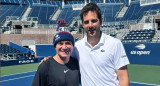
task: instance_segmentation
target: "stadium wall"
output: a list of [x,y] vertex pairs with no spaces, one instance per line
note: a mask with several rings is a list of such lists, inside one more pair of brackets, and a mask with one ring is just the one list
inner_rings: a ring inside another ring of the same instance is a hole
[[[53,42],[53,38],[54,34],[1,34],[0,36],[1,40],[1,44],[8,44],[8,46],[10,41],[11,41],[15,43],[15,44],[22,45],[22,42],[20,41],[25,40],[34,40],[36,44],[51,44]],[[80,38],[79,39],[83,38],[83,35],[81,34],[74,34],[72,35],[76,38]]]
[[37,58],[33,59],[29,59],[15,60],[10,60],[6,61],[0,60],[1,64],[0,63],[1,68],[2,66],[6,66],[19,65],[27,64],[38,63],[40,62],[42,58]]
[[[130,64],[135,64],[150,65],[160,65],[160,43],[128,43],[124,44],[124,47],[127,55],[130,62]],[[36,45],[37,56],[46,56],[46,57],[50,56],[54,56],[56,53],[55,49],[54,49],[53,45],[49,44],[51,45],[47,45],[46,44],[42,45]]]
[[53,45],[54,44],[37,44],[36,47],[36,56],[39,57],[43,57],[54,56],[56,53],[56,51]]
[[124,47],[127,55],[130,62],[130,64],[136,64],[151,65],[160,65],[160,43],[126,43],[128,44],[124,44]]

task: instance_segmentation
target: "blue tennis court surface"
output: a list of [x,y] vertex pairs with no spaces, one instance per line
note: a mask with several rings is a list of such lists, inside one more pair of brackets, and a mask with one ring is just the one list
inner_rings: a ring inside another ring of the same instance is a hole
[[31,86],[32,81],[36,71],[31,71],[33,72],[29,72],[16,74],[4,76],[1,77],[1,82],[0,80],[1,84],[0,86]]
[[[30,71],[32,72],[28,72],[16,74],[4,76],[1,77],[1,81],[0,82],[1,82],[0,86],[31,86],[32,81],[36,71]],[[132,82],[131,81],[130,86],[160,86],[160,85],[148,84],[144,83]]]
[[134,83],[136,82],[132,82],[131,81],[130,86],[160,86],[160,85],[151,84],[143,83],[136,83],[138,82]]

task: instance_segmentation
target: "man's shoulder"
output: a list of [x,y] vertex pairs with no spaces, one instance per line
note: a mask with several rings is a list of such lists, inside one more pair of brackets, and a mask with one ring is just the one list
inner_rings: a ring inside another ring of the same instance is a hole
[[113,37],[109,35],[104,36],[106,37],[106,41],[108,42],[105,43],[110,43],[114,44],[121,43],[121,40],[117,38]]
[[83,38],[79,40],[75,43],[75,46],[83,45],[81,44],[84,43],[84,38]]
[[73,57],[70,57],[70,61],[71,59],[70,63],[75,65],[71,65],[74,66],[75,68],[79,68],[79,64],[77,59]]
[[120,41],[120,39],[113,37],[109,35],[106,35],[106,38],[111,40]]
[[51,63],[51,59],[49,59],[45,61],[38,66],[38,70],[36,71],[38,71],[40,75],[44,75],[48,74],[48,70],[49,70],[51,64],[49,63]]
[[78,62],[76,58],[72,56],[70,56],[70,59],[75,62],[77,63]]
[[52,60],[50,57],[49,59],[40,64],[39,67],[40,70],[45,70],[50,64],[50,63]]

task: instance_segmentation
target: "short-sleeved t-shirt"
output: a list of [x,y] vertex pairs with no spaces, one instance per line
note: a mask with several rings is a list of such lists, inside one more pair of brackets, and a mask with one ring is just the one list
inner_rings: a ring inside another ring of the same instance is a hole
[[70,61],[66,64],[60,64],[52,58],[51,58],[48,60],[44,62],[39,66],[32,83],[32,86],[79,86],[80,77],[79,68],[77,60],[71,57],[70,56]]

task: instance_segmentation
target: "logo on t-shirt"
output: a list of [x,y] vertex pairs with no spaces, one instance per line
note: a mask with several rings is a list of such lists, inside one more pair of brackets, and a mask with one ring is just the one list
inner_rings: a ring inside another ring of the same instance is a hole
[[105,50],[103,49],[99,52],[105,52]]
[[63,71],[65,72],[63,73],[66,73],[70,70],[68,69]]

